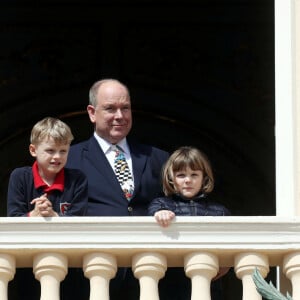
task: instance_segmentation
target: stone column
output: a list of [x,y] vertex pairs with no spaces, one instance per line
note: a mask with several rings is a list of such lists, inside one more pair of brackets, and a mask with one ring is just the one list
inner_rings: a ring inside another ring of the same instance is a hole
[[217,256],[211,253],[205,252],[196,252],[188,254],[184,258],[184,264],[186,275],[191,279],[192,287],[191,300],[201,299],[202,300],[210,300],[211,296],[210,291],[211,279],[217,275],[219,268],[219,264]]
[[67,273],[68,269],[68,262],[66,256],[58,253],[40,253],[34,257],[33,264],[33,270],[36,279],[40,281],[41,287],[41,296],[40,300],[60,300],[59,290],[60,292],[60,283],[65,277]]
[[292,43],[295,47],[293,55],[294,71],[295,72],[293,80],[294,92],[295,96],[296,108],[296,148],[297,146],[296,153],[296,162],[297,166],[296,171],[297,172],[296,177],[296,194],[295,209],[296,207],[295,215],[300,216],[300,186],[299,182],[300,176],[300,160],[299,156],[300,156],[299,152],[300,148],[300,131],[299,133],[300,127],[300,86],[299,82],[300,78],[300,23],[300,0],[293,0],[295,1],[293,9],[294,15],[293,14],[294,19],[292,25],[293,23],[293,30]]
[[287,278],[291,280],[293,292],[292,291],[292,296],[293,300],[300,300],[300,252],[294,252],[284,256],[283,263],[283,272],[287,277]]
[[247,253],[242,253],[238,254],[235,258],[235,272],[238,278],[242,280],[243,290],[243,300],[260,300],[262,299],[261,295],[257,291],[252,276],[256,267],[264,279],[268,273],[269,269],[268,256],[258,253]]
[[1,253],[0,256],[0,299],[2,300],[6,300],[8,299],[7,294],[8,282],[13,279],[15,272],[16,268],[16,264],[15,257],[11,255]]
[[91,253],[84,256],[83,261],[83,268],[84,274],[90,281],[90,300],[109,300],[109,285],[110,279],[114,277],[116,273],[117,269],[117,262],[115,257],[109,254],[103,253]]
[[140,285],[140,300],[159,300],[158,286],[158,282],[164,275],[167,268],[167,262],[166,257],[158,253],[150,252],[141,253],[134,256],[132,262],[132,266],[133,272],[135,277],[139,279]]

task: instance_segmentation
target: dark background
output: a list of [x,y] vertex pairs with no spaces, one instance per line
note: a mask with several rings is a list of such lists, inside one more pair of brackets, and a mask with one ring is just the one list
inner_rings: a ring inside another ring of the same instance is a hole
[[108,77],[117,78],[129,87],[133,103],[134,126],[131,134],[142,141],[172,151],[183,145],[194,145],[206,152],[212,163],[216,179],[215,199],[223,203],[231,210],[233,215],[275,215],[275,151],[274,128],[274,0],[160,0],[119,1],[65,0],[24,1],[0,0],[0,123],[0,153],[2,160],[0,167],[0,215],[6,216],[6,194],[9,175],[13,168],[33,163],[28,151],[30,129],[37,121],[47,116],[59,117],[71,126],[77,142],[89,137],[93,130],[86,113],[89,87],[97,80]]
[[93,129],[86,114],[89,88],[96,80],[107,77],[117,78],[129,86],[134,104],[134,126],[131,134],[146,143],[151,143],[169,151],[183,145],[196,145],[209,155],[216,175],[215,197],[229,207],[234,215],[275,215],[274,131],[274,2],[269,0],[226,0],[118,1],[64,0],[26,1],[2,0],[0,6],[0,121],[0,154],[2,158],[0,169],[0,179],[1,215],[5,217],[7,180],[12,169],[32,162],[28,152],[29,136],[31,128],[37,121],[46,116],[60,117],[71,126],[77,142],[90,136]]

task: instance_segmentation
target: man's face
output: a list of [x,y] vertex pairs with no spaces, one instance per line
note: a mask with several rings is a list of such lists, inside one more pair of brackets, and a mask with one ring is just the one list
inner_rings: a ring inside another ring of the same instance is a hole
[[95,124],[95,129],[97,134],[104,139],[113,144],[117,143],[121,140],[128,135],[132,125],[132,120],[131,105],[130,98],[127,91],[125,87],[118,83],[114,82],[107,82],[100,86],[98,90],[97,99],[97,103],[96,107],[89,104],[87,108],[91,122]]

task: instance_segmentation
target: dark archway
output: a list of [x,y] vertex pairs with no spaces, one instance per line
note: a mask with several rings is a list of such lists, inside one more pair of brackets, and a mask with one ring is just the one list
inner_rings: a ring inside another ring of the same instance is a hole
[[[234,215],[275,215],[274,64],[274,30],[273,1],[204,1],[117,1],[54,1],[49,0],[40,5],[33,1],[16,6],[10,1],[2,1],[1,14],[0,90],[1,100],[0,152],[3,159],[0,169],[1,216],[5,215],[5,201],[8,176],[13,168],[32,162],[27,152],[30,129],[36,121],[48,115],[59,116],[71,125],[77,141],[88,137],[92,129],[84,112],[87,102],[88,89],[93,82],[104,77],[116,77],[129,86],[134,104],[134,128],[131,134],[147,143],[151,143],[170,151],[185,144],[198,146],[208,154],[213,164],[217,180],[216,197],[230,207]],[[117,19],[116,12],[122,12]]]
[[[152,144],[170,151],[181,145],[196,145],[207,153],[213,165],[217,182],[214,196],[229,207],[234,215],[275,215],[275,209],[274,66],[274,0],[164,0],[160,1],[150,0],[108,0],[64,0],[24,1],[2,0],[0,6],[0,36],[1,40],[0,59],[0,153],[2,160],[0,167],[0,216],[6,216],[6,193],[9,174],[16,167],[33,163],[28,153],[29,133],[34,123],[46,116],[60,117],[71,126],[77,142],[88,137],[93,130],[84,111],[88,101],[88,90],[92,83],[100,78],[111,77],[117,78],[127,84],[131,92],[134,111],[134,126],[131,134],[143,142]],[[234,286],[235,276],[233,272],[226,277],[225,299],[240,299],[240,283]]]

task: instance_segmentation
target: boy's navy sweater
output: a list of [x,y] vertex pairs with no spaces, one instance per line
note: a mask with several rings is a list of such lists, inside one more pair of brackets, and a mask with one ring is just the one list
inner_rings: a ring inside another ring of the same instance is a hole
[[[82,216],[86,213],[88,197],[88,193],[87,180],[85,176],[80,170],[74,169],[64,168],[64,191],[54,190],[46,196],[52,203],[53,209],[61,216]],[[32,167],[26,166],[27,167],[16,168],[11,174],[8,185],[7,206],[7,215],[11,217],[20,216],[27,216],[28,213],[34,209],[34,205],[29,204],[32,200],[41,196],[44,194],[43,188],[35,188],[33,176]]]

